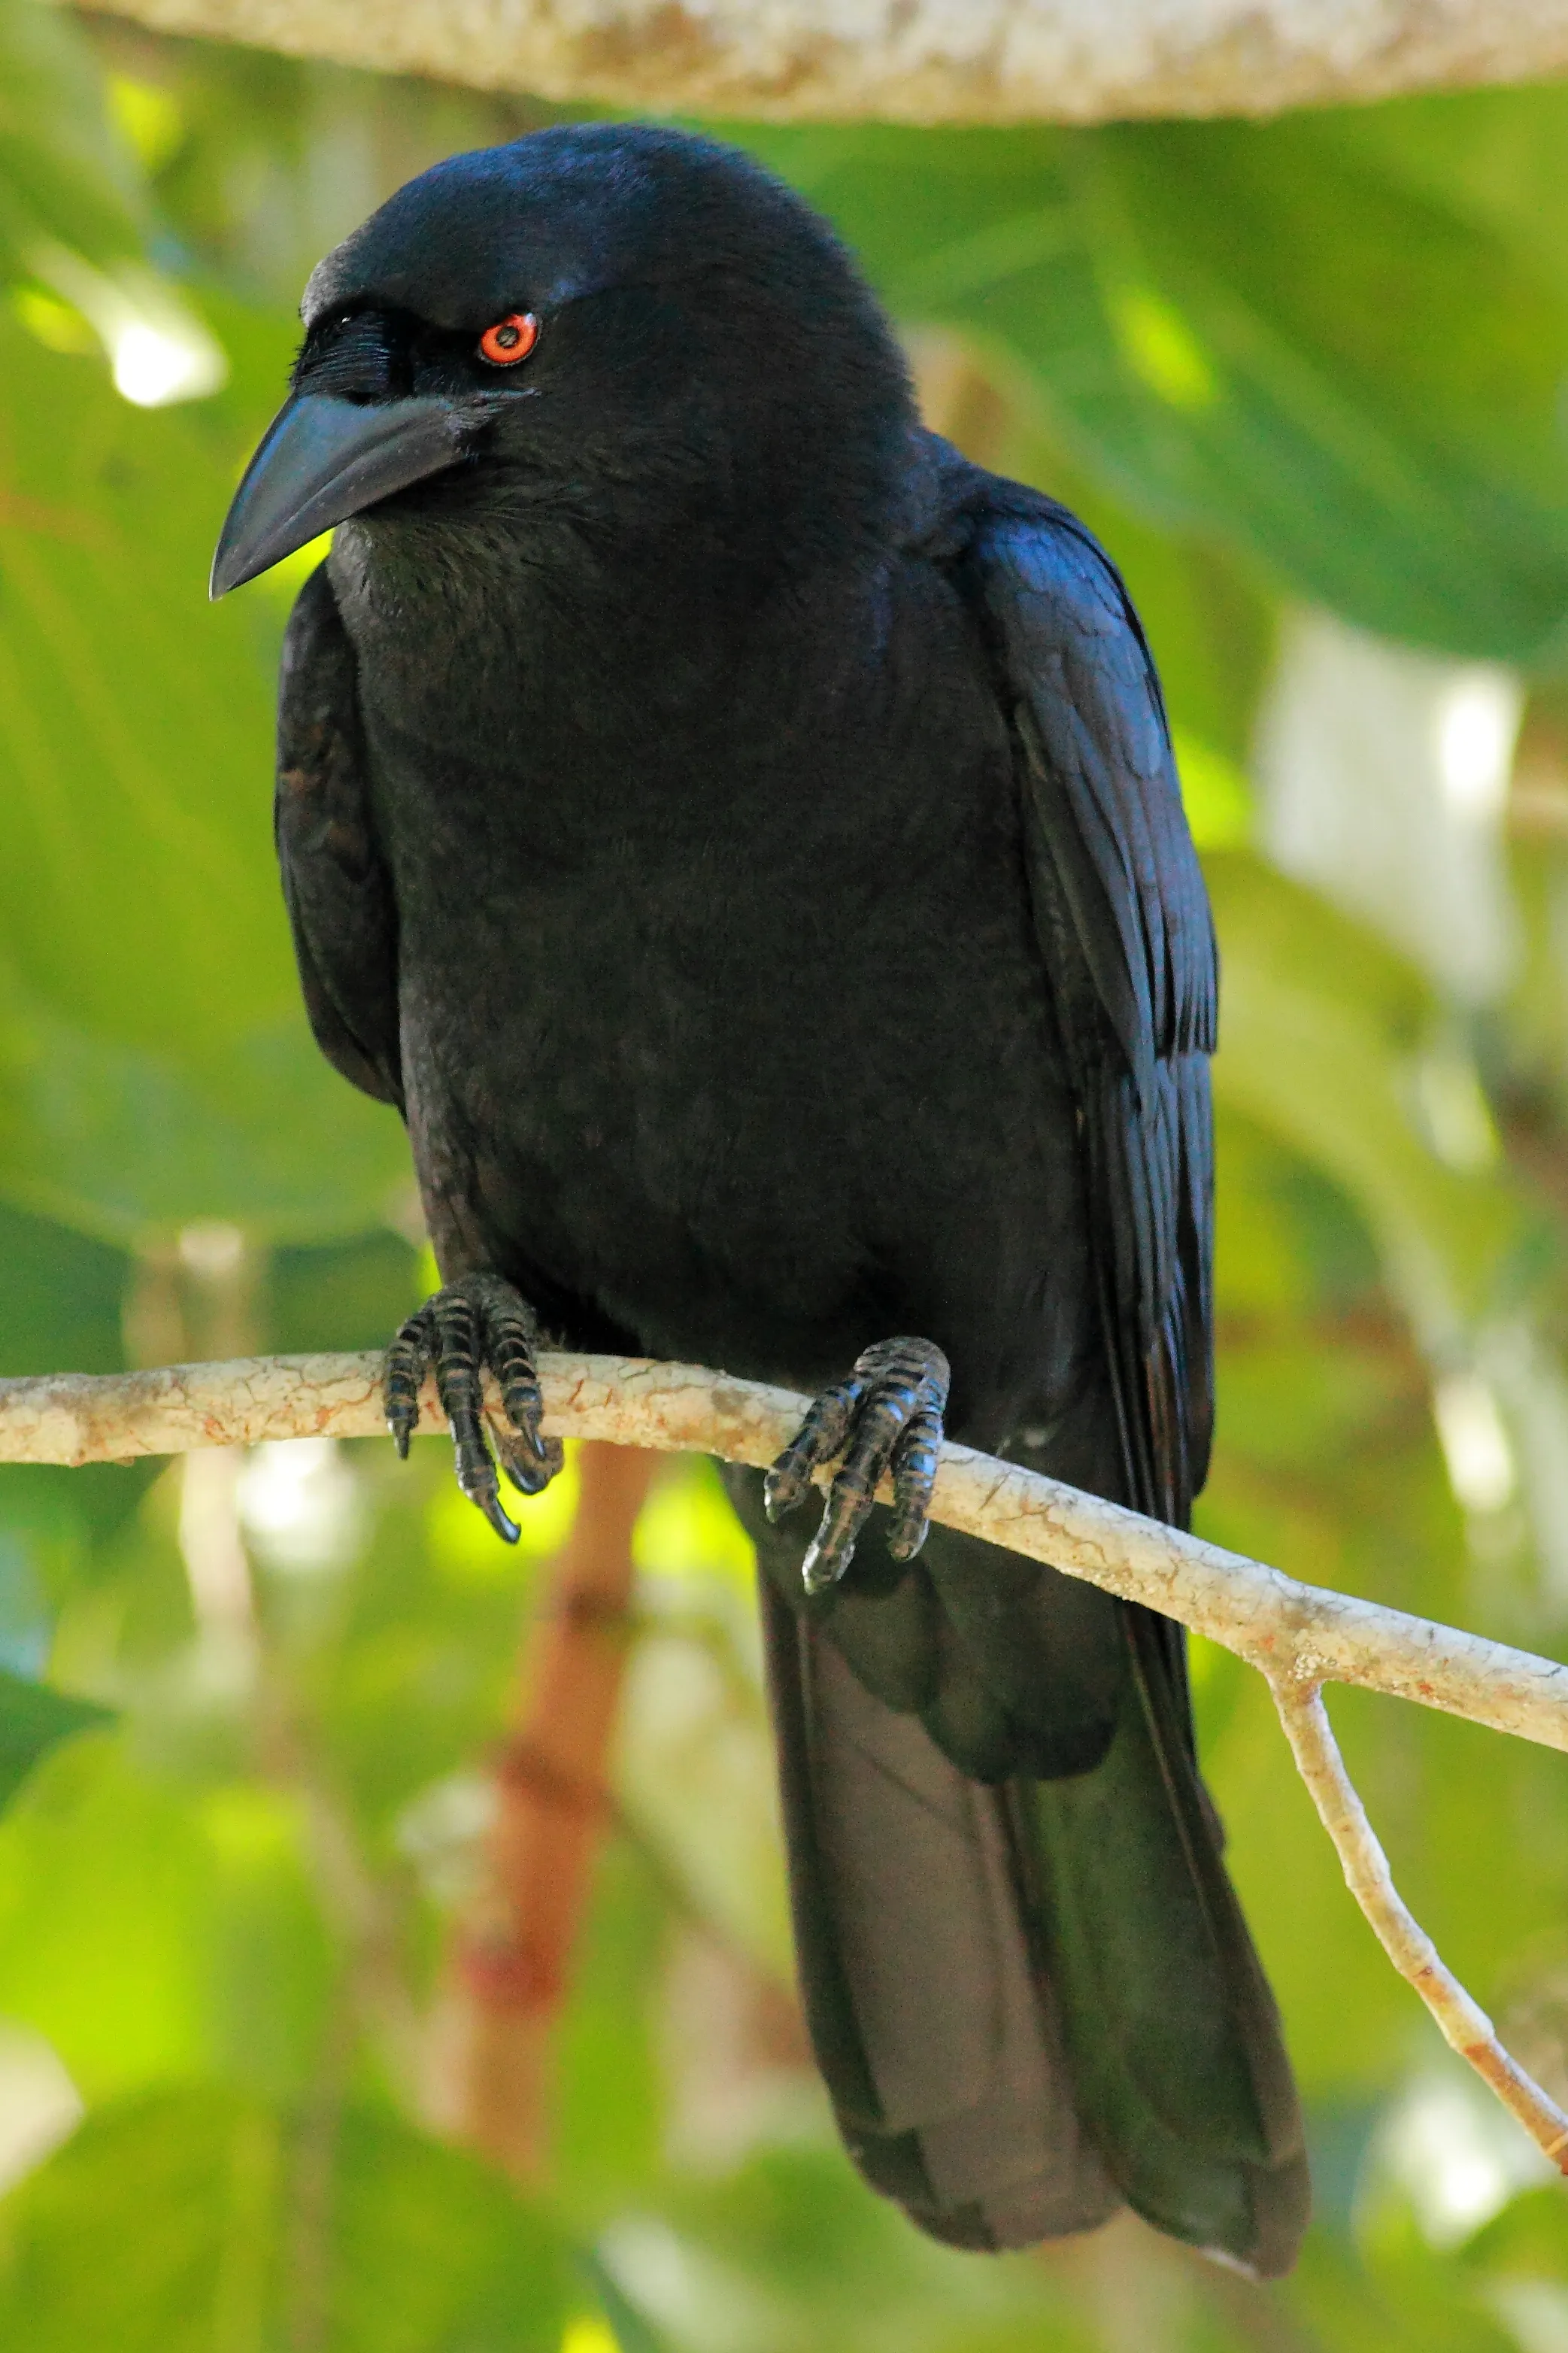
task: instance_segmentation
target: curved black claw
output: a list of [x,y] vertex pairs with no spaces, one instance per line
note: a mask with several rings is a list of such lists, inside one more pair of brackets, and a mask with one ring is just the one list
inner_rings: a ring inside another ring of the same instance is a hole
[[494,1432],[496,1451],[511,1482],[524,1493],[538,1493],[562,1466],[562,1444],[542,1433],[542,1398],[533,1360],[534,1320],[521,1294],[499,1274],[479,1271],[438,1291],[402,1325],[388,1352],[384,1380],[384,1409],[397,1451],[404,1459],[418,1419],[420,1393],[426,1371],[434,1366],[439,1396],[453,1434],[458,1484],[505,1542],[516,1542],[520,1532],[502,1506],[484,1417],[482,1377],[487,1367],[498,1381],[510,1430]]
[[802,1563],[806,1590],[819,1592],[838,1581],[847,1568],[882,1476],[890,1474],[894,1490],[893,1524],[888,1548],[897,1560],[911,1559],[924,1541],[943,1431],[942,1423],[951,1377],[947,1357],[935,1344],[912,1336],[879,1343],[862,1353],[848,1378],[823,1392],[812,1405],[795,1438],[769,1471],[764,1486],[765,1508],[775,1523],[805,1498],[815,1471],[843,1453],[845,1459],[829,1490],[820,1527]]

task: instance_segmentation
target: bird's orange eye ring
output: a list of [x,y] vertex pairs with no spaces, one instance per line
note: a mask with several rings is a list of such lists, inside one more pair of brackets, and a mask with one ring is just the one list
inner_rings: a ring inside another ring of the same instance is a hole
[[531,312],[510,314],[487,328],[479,340],[479,354],[490,364],[502,367],[514,365],[528,356],[538,338],[539,323],[537,317]]

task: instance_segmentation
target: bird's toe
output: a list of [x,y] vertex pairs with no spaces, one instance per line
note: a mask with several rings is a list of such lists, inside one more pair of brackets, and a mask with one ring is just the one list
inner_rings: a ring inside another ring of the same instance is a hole
[[911,1558],[924,1540],[942,1439],[951,1372],[944,1354],[933,1343],[908,1335],[878,1344],[862,1354],[847,1379],[826,1390],[814,1401],[797,1435],[769,1472],[764,1492],[769,1516],[776,1520],[804,1499],[815,1472],[843,1455],[828,1491],[821,1524],[804,1557],[802,1574],[807,1591],[823,1591],[838,1582],[847,1569],[882,1477],[891,1474],[894,1489],[894,1520],[889,1546],[897,1559]]
[[[514,1485],[527,1494],[538,1493],[561,1467],[563,1450],[542,1431],[543,1401],[533,1356],[534,1319],[520,1293],[500,1275],[482,1270],[444,1287],[402,1325],[388,1352],[383,1388],[386,1418],[402,1456],[418,1420],[419,1397],[426,1371],[434,1369],[437,1392],[453,1437],[458,1483],[504,1541],[516,1542],[519,1531],[500,1503],[496,1454]],[[494,1455],[486,1421],[483,1377],[488,1369],[496,1378],[510,1427],[496,1432]]]

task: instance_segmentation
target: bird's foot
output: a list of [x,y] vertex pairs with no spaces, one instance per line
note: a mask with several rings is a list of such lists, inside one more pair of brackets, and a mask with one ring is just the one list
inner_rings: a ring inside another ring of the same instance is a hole
[[847,1568],[882,1476],[890,1474],[894,1491],[893,1521],[887,1547],[896,1560],[910,1560],[924,1541],[943,1432],[942,1422],[951,1377],[947,1357],[933,1343],[916,1337],[899,1337],[875,1345],[860,1355],[849,1377],[824,1391],[813,1403],[797,1435],[769,1470],[764,1485],[765,1509],[774,1523],[801,1502],[810,1490],[813,1472],[844,1455],[829,1490],[820,1527],[804,1557],[802,1574],[808,1592],[820,1592],[839,1581]]
[[520,1532],[500,1504],[498,1478],[486,1432],[482,1377],[487,1368],[496,1378],[510,1429],[493,1430],[495,1448],[511,1482],[525,1494],[540,1493],[563,1465],[562,1443],[542,1433],[542,1397],[533,1358],[535,1323],[521,1294],[500,1275],[481,1270],[440,1289],[401,1326],[388,1352],[384,1378],[384,1412],[400,1457],[406,1458],[409,1440],[418,1422],[420,1393],[427,1369],[434,1368],[439,1398],[452,1430],[458,1484],[504,1541],[516,1542]]

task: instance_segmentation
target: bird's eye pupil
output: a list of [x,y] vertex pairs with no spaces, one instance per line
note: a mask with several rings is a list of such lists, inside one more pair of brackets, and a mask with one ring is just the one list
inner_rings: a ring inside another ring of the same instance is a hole
[[481,357],[492,365],[511,365],[524,358],[531,349],[538,333],[538,322],[533,313],[513,313],[488,327],[479,340],[479,353]]

